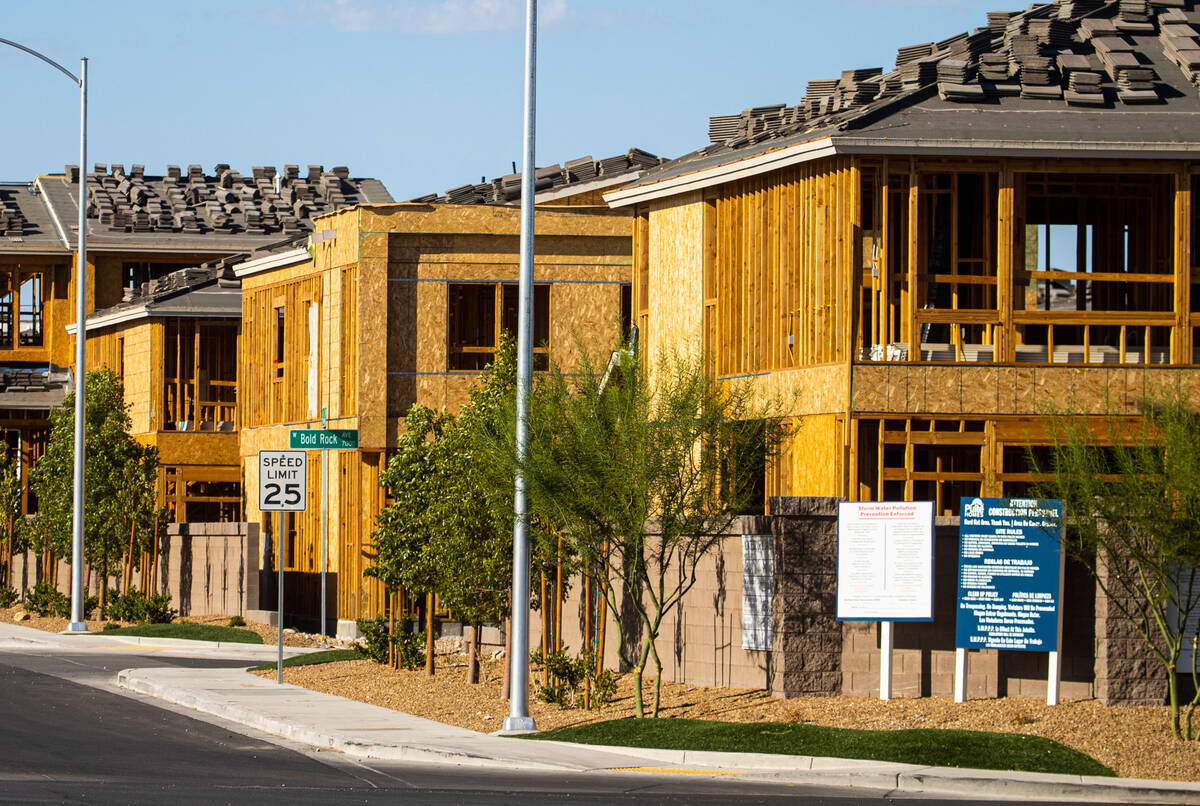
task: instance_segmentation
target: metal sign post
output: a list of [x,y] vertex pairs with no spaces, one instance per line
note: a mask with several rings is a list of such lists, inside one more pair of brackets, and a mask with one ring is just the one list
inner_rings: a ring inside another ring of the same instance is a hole
[[[258,472],[259,510],[265,512],[305,512],[307,499],[307,456],[305,451],[260,451]],[[285,545],[282,520],[276,534],[277,558],[277,629],[278,641],[277,664],[277,683],[283,684],[283,633]]]
[[321,450],[321,591],[320,624],[321,646],[326,648],[327,610],[327,600],[328,478],[328,467],[327,450],[357,449],[359,441],[359,432],[355,429],[327,429],[326,409],[322,407],[322,429],[292,429],[289,434],[289,444],[292,449]]

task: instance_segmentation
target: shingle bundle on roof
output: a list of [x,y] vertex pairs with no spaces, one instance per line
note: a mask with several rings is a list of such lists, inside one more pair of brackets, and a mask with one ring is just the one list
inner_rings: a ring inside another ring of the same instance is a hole
[[[664,160],[642,149],[632,148],[623,154],[599,160],[587,156],[567,161],[562,165],[553,165],[536,169],[534,176],[535,194],[598,179],[631,175],[662,164]],[[511,173],[488,181],[484,179],[478,184],[465,184],[448,190],[442,195],[434,193],[412,198],[411,203],[496,204],[508,204],[520,201],[522,189],[522,173]]]
[[1080,106],[1108,106],[1115,100],[1125,103],[1162,103],[1167,96],[1150,58],[1138,52],[1147,45],[1145,34],[1156,32],[1165,57],[1177,65],[1191,83],[1200,89],[1200,0],[1055,0],[1015,12],[988,12],[986,26],[936,42],[927,42],[899,48],[894,71],[846,71],[839,80],[809,81],[804,98],[795,106],[775,105],[770,113],[756,114],[754,110],[709,118],[709,140],[727,148],[737,148],[769,138],[845,125],[864,109],[935,86],[942,100],[967,102],[1018,94],[1027,99],[1057,100]]
[[[130,232],[209,232],[264,234],[277,232],[296,233],[311,229],[311,217],[361,202],[360,180],[351,179],[347,168],[340,166],[327,171],[320,165],[308,165],[308,174],[302,178],[297,165],[286,166],[282,178],[273,166],[254,166],[250,178],[222,163],[214,167],[214,175],[206,175],[200,165],[190,165],[185,178],[178,165],[169,165],[165,176],[147,176],[142,165],[134,165],[127,174],[123,165],[96,164],[89,178],[87,215],[112,229]],[[67,166],[65,178],[70,183],[78,182],[78,167]]]

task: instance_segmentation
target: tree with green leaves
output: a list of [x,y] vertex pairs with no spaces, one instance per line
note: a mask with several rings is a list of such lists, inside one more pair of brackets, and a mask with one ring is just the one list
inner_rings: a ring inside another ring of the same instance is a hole
[[1185,649],[1185,624],[1200,611],[1200,439],[1200,416],[1181,389],[1159,399],[1144,401],[1139,417],[1110,415],[1102,426],[1090,417],[1069,413],[1049,414],[1046,419],[1050,442],[1047,458],[1030,451],[1031,463],[1043,480],[1034,489],[1038,496],[1062,500],[1067,521],[1065,549],[1068,556],[1085,566],[1107,598],[1166,671],[1172,733],[1177,739],[1198,739],[1191,720],[1200,700],[1200,680],[1197,676],[1197,646],[1194,638],[1185,665],[1190,668],[1196,693],[1186,707],[1186,720],[1182,720],[1176,671]]
[[500,419],[508,410],[515,386],[515,348],[507,335],[498,346],[495,361],[487,368],[457,416],[415,405],[410,409],[394,453],[380,479],[394,500],[379,516],[373,540],[376,553],[368,572],[391,587],[436,594],[444,605],[475,628],[471,651],[471,681],[478,680],[478,647],[481,623],[505,618],[511,585],[512,527],[512,492],[487,482],[489,457],[479,446],[507,432]]
[[[108,578],[120,567],[131,543],[138,545],[137,531],[152,525],[156,503],[157,449],[141,444],[130,435],[131,422],[120,379],[108,368],[86,373],[85,446],[85,501],[84,560],[99,574],[100,618],[106,616]],[[29,530],[58,557],[70,558],[73,502],[74,392],[68,394],[61,407],[50,411],[51,431],[45,454],[39,460],[30,474],[31,487],[38,499],[37,523]]]
[[635,676],[635,714],[644,716],[643,677],[650,662],[655,675],[652,716],[659,715],[662,667],[656,642],[664,622],[694,586],[702,559],[719,547],[736,517],[747,512],[786,433],[774,415],[779,406],[758,403],[749,384],[717,381],[706,375],[699,360],[679,355],[663,356],[646,376],[637,355],[623,346],[603,373],[585,351],[580,364],[570,376],[557,368],[534,384],[529,415],[530,446],[524,471],[535,511],[560,523],[578,561],[602,568],[597,580],[612,613],[620,613],[622,603],[636,611],[639,635],[629,635],[621,618],[614,620],[622,662]]

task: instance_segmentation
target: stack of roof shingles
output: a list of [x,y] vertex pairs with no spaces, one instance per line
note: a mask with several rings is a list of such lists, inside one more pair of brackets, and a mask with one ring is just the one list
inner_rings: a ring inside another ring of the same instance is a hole
[[[661,165],[665,161],[654,155],[638,148],[631,148],[626,153],[598,160],[588,156],[568,161],[564,164],[538,168],[534,175],[535,194],[574,184],[637,173],[645,169]],[[447,190],[444,195],[428,194],[410,199],[411,203],[494,204],[507,204],[519,201],[521,197],[522,173],[513,173],[496,178],[489,182],[485,179],[478,184],[466,184]],[[760,116],[781,114],[782,106],[746,110]],[[741,120],[746,114],[731,117]],[[764,130],[767,124],[759,124]],[[772,125],[777,125],[772,117]]]
[[7,237],[21,237],[31,228],[28,221],[13,196],[16,191],[6,191],[0,191],[0,235]]
[[1200,23],[1200,12],[1194,11],[1187,12],[1177,8],[1171,8],[1159,16],[1160,30],[1159,37],[1166,57],[1176,64],[1194,85],[1200,86],[1200,42],[1197,38],[1196,24]]
[[[185,176],[178,165],[169,165],[165,176],[147,178],[142,165],[134,165],[127,174],[123,166],[96,164],[88,184],[88,216],[113,229],[136,232],[212,232],[264,234],[279,232],[298,233],[312,228],[308,219],[317,214],[357,204],[361,192],[345,167],[336,167],[327,172],[319,165],[309,165],[307,177],[301,177],[298,166],[287,165],[281,178],[273,166],[254,166],[249,179],[226,164],[216,165],[212,176],[206,175],[200,165],[189,165]],[[66,166],[66,178],[70,183],[78,182],[78,167]]]
[[1157,32],[1165,56],[1180,67],[1187,79],[1200,88],[1200,0],[1056,0],[1016,12],[988,12],[987,26],[940,41],[900,47],[893,72],[877,69],[844,71],[840,80],[809,81],[804,98],[795,106],[752,107],[739,115],[718,115],[709,119],[709,136],[715,148],[730,148],[795,133],[836,127],[871,104],[881,104],[900,94],[923,91],[935,84],[941,99],[960,103],[1017,94],[1027,99],[1060,100],[1076,106],[1105,106],[1117,101],[1127,104],[1159,103],[1163,100],[1159,76],[1141,51],[1146,45],[1145,35]]

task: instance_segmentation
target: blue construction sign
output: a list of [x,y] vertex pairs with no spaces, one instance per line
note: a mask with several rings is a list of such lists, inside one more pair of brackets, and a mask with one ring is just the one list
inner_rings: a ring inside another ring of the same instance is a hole
[[956,647],[966,649],[1000,649],[1054,652],[1058,650],[1060,600],[1061,596],[1063,511],[1061,501],[1007,498],[961,498],[961,505],[956,638]]

